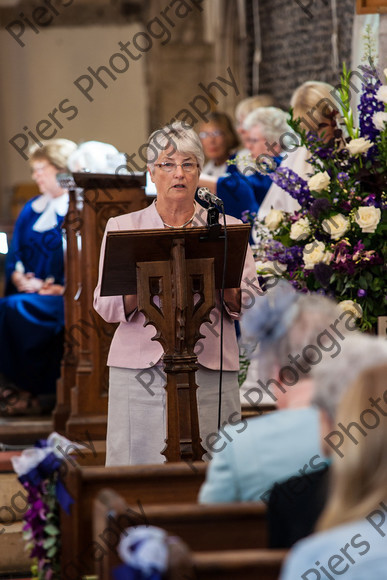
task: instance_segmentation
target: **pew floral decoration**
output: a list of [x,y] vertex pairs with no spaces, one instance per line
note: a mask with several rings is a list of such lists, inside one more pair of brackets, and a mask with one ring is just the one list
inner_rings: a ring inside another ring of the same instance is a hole
[[118,552],[123,564],[113,570],[114,580],[161,580],[166,572],[168,564],[168,534],[163,530],[153,526],[140,526],[132,528],[128,528],[122,536],[118,548]]
[[[345,131],[337,126],[333,140],[326,145],[316,136],[301,130],[300,121],[291,117],[289,124],[299,136],[300,143],[310,151],[311,176],[308,180],[303,179],[290,169],[278,167],[269,177],[299,202],[301,209],[293,214],[272,210],[263,221],[255,220],[254,226],[263,241],[259,250],[269,264],[277,264],[271,273],[287,278],[298,291],[317,291],[333,297],[346,309],[351,307],[362,330],[370,330],[376,323],[378,316],[385,315],[387,299],[385,286],[387,249],[386,237],[387,229],[387,84],[381,84],[374,66],[362,66],[362,90],[359,107],[359,128],[355,127],[349,102],[351,73],[344,68],[339,93]],[[383,72],[387,80],[387,69]]]
[[20,456],[11,457],[12,464],[19,480],[26,490],[29,507],[24,516],[23,538],[26,542],[26,548],[29,552],[29,556],[38,563],[32,566],[33,577],[37,580],[52,580],[60,577],[60,564],[59,560],[60,550],[59,505],[68,513],[73,502],[62,481],[62,469],[66,456],[66,451],[71,447],[76,449],[77,445],[53,431],[47,439],[37,441],[34,447],[24,450]]

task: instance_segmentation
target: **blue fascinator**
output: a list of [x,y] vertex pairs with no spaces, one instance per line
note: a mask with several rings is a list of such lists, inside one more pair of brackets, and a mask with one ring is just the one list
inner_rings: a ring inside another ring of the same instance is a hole
[[242,341],[244,346],[248,352],[253,351],[258,342],[261,350],[269,348],[288,331],[295,317],[298,310],[297,304],[299,296],[291,284],[284,280],[277,279],[276,285],[266,291],[264,296],[258,298],[251,310],[247,311],[243,318],[243,336]]

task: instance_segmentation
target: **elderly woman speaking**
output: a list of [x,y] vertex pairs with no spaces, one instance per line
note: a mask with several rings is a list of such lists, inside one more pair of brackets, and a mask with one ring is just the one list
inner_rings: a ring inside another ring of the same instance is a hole
[[[107,363],[110,368],[106,465],[120,465],[163,462],[165,458],[161,455],[166,435],[166,395],[164,387],[166,381],[162,363],[163,350],[159,342],[151,339],[157,333],[152,325],[144,327],[145,317],[137,308],[137,295],[105,297],[100,296],[102,269],[107,231],[198,227],[206,223],[207,211],[196,204],[194,198],[204,160],[204,156],[200,140],[194,130],[181,122],[176,122],[154,132],[150,137],[147,151],[148,169],[157,191],[157,199],[145,209],[108,220],[101,250],[99,281],[94,294],[94,307],[105,321],[119,324],[112,341]],[[225,314],[223,336],[224,344],[221,421],[233,424],[240,422],[240,408],[238,382],[239,356],[234,320],[239,318],[245,305],[251,305],[251,299],[259,296],[254,260],[248,247],[242,278],[241,288],[224,290]],[[195,352],[198,356],[199,369],[196,373],[199,425],[203,446],[208,449],[210,439],[217,431],[219,368],[220,362],[220,333],[214,327],[220,316],[220,297],[218,292],[216,305],[211,314],[211,322],[202,325],[200,331],[204,338],[196,344]],[[151,388],[139,379],[144,368],[153,376]],[[227,224],[241,223],[237,219],[227,216]]]

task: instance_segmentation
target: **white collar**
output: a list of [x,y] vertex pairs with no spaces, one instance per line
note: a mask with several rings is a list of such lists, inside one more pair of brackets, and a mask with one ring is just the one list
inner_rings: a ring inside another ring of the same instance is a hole
[[31,206],[34,211],[41,214],[40,216],[34,224],[32,230],[39,232],[45,232],[57,226],[58,222],[57,216],[65,216],[68,210],[69,196],[67,192],[55,198],[42,194],[32,202]]

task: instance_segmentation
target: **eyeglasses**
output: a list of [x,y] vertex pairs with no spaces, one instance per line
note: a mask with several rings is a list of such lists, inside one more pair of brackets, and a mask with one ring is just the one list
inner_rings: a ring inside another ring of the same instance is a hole
[[42,163],[40,164],[32,165],[31,168],[31,174],[38,173],[44,171],[52,165],[49,163]]
[[155,164],[155,166],[160,167],[161,170],[165,172],[170,173],[176,171],[177,167],[181,167],[184,173],[190,173],[194,171],[194,170],[200,166],[196,163],[190,162],[186,162],[179,164],[177,164],[173,162],[163,162],[161,163]]
[[252,144],[260,142],[266,140],[263,138],[253,138],[247,137],[245,140],[246,143],[250,143]]
[[218,137],[223,135],[223,132],[220,130],[215,130],[211,132],[209,131],[203,131],[199,132],[199,137],[202,139],[204,139],[208,137]]

